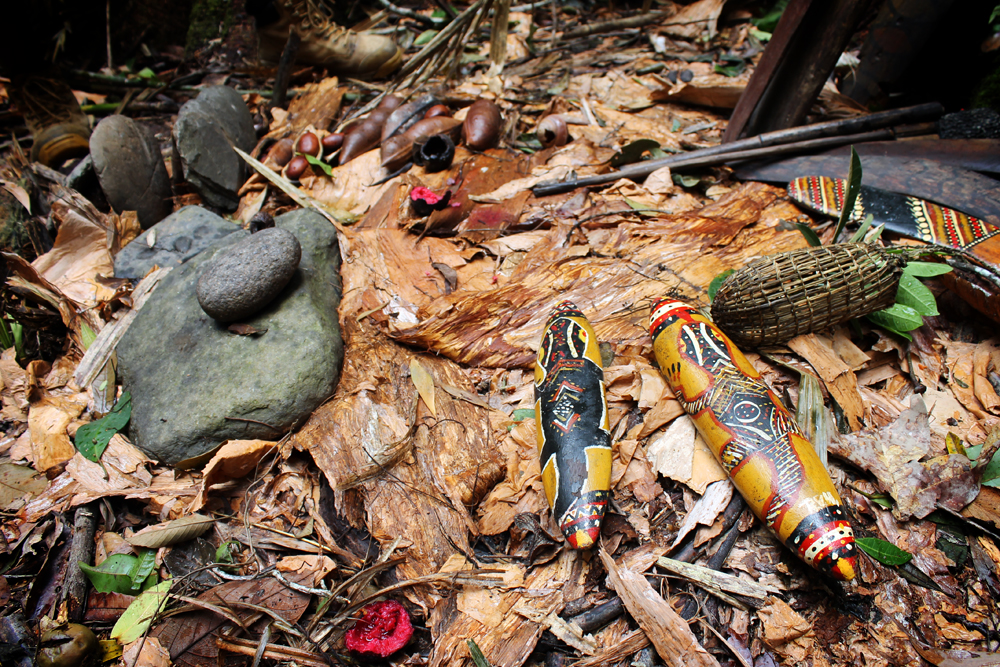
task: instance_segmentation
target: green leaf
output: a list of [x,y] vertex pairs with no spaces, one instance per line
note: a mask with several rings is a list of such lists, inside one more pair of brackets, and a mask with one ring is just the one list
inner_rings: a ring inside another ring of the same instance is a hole
[[710,301],[714,301],[715,296],[727,278],[736,271],[733,269],[728,269],[715,276],[709,285],[708,292]]
[[96,334],[86,323],[82,322],[80,331],[81,337],[81,341],[85,352],[91,346],[96,339]]
[[421,34],[417,36],[413,43],[414,46],[422,46],[428,43],[437,35],[439,31],[435,30],[424,30]]
[[14,340],[13,335],[8,324],[12,321],[8,318],[4,317],[0,319],[0,347],[4,350],[8,349],[14,346]]
[[303,156],[309,164],[319,167],[327,176],[332,176],[332,167],[325,162],[311,155],[298,153]]
[[681,127],[681,123],[680,119],[676,118],[675,117],[672,123],[670,131],[675,133],[675,132],[679,131]]
[[215,553],[215,562],[218,563],[227,563],[225,564],[233,563],[233,558],[231,550],[232,545],[239,544],[236,540],[229,540],[222,543],[217,549]]
[[650,211],[651,207],[647,205],[637,201],[625,197],[625,202],[634,210],[638,212],[642,215],[655,216],[655,213],[646,213],[646,211]]
[[939,276],[952,271],[951,267],[945,264],[929,262],[912,261],[907,263],[903,270],[903,275],[910,275],[916,277],[927,278]]
[[659,142],[652,139],[639,139],[623,146],[622,149],[613,155],[610,161],[611,167],[616,168],[624,165],[638,162],[642,160],[645,153],[651,153],[654,158],[664,155]]
[[474,640],[470,639],[467,639],[467,644],[473,661],[476,667],[491,667],[491,666]]
[[934,316],[939,315],[934,294],[915,277],[904,273],[900,280],[896,296],[896,303],[909,306],[922,316]]
[[129,606],[116,623],[111,632],[111,637],[117,640],[124,645],[133,642],[145,634],[153,620],[166,604],[172,580],[165,580],[140,594]]
[[878,326],[898,332],[906,332],[919,328],[923,323],[922,317],[915,309],[910,306],[897,303],[885,309],[868,314],[866,318]]
[[522,408],[520,409],[516,409],[512,414],[512,418],[515,422],[519,422],[528,419],[534,419],[536,415],[534,408]]
[[131,401],[130,394],[126,391],[107,415],[101,419],[81,426],[77,431],[75,437],[76,448],[85,458],[96,463],[100,461],[101,456],[106,448],[112,436],[125,427],[131,417]]
[[683,175],[674,173],[676,174],[672,174],[672,179],[674,183],[687,188],[695,187],[701,180],[699,177]]
[[[998,450],[991,460],[982,469],[981,484],[987,486],[996,488],[1000,487],[1000,450]],[[981,445],[969,446],[965,448],[966,454],[970,460],[977,461],[977,467],[979,463],[977,459],[980,457],[983,448],[982,444]]]
[[883,564],[893,566],[903,565],[912,559],[912,554],[903,550],[888,542],[879,538],[870,538],[858,537],[856,540],[857,545],[866,553],[873,558]]
[[748,31],[750,35],[754,37],[763,43],[768,43],[772,36],[772,33],[765,31],[753,26],[752,25]]
[[851,238],[849,242],[854,243],[859,243],[863,241],[867,232],[870,228],[874,218],[872,214],[868,214],[859,228]]
[[133,595],[140,591],[141,584],[134,586],[131,575],[139,561],[137,557],[127,554],[113,554],[100,564],[98,568],[82,562],[78,564],[98,592],[105,593],[117,593]]
[[851,158],[848,176],[848,185],[844,203],[835,233],[832,239],[831,243],[837,243],[844,227],[853,214],[853,211],[860,188],[863,174],[862,165],[854,147],[852,145],[851,150]]
[[449,15],[442,9],[436,9],[431,13],[431,18],[435,20],[445,20]]
[[851,484],[850,488],[859,493],[873,502],[886,509],[892,509],[892,500],[887,494],[869,494],[856,487]]
[[823,245],[818,235],[812,228],[805,224],[800,222],[795,223],[795,225],[798,230],[804,237],[809,245],[813,247],[817,247]]
[[714,64],[714,72],[729,77],[734,77],[738,76],[744,72],[746,68],[746,63],[741,60],[739,62],[735,62],[728,65]]
[[951,431],[946,436],[946,447],[949,454],[959,454],[968,458],[968,454],[962,442],[961,438]]
[[751,19],[751,23],[760,29],[773,33],[784,10],[789,3],[789,0],[776,0],[770,9],[762,17]]
[[143,549],[139,554],[135,566],[129,574],[133,590],[140,590],[155,568],[156,564],[156,551],[152,549]]

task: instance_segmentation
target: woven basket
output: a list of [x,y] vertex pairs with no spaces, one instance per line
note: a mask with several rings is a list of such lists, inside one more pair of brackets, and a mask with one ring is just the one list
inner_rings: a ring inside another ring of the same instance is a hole
[[715,323],[740,346],[757,346],[782,343],[798,335],[826,329],[846,321],[893,305],[905,259],[873,244],[844,243],[796,250],[758,259],[730,276],[718,290],[711,311]]

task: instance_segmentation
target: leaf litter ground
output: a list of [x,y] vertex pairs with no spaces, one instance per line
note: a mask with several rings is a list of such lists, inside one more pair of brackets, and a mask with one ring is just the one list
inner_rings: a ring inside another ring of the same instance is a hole
[[[831,436],[829,467],[867,552],[857,582],[844,588],[816,577],[752,519],[654,366],[645,323],[651,299],[672,294],[706,306],[712,278],[762,255],[806,246],[794,223],[810,223],[827,242],[834,227],[810,219],[773,186],[737,182],[722,168],[679,174],[657,171],[641,185],[624,180],[602,189],[537,198],[529,188],[540,181],[593,174],[635,140],[671,153],[718,143],[727,113],[746,85],[760,51],[743,16],[716,0],[663,6],[661,19],[645,29],[554,41],[549,12],[512,13],[506,67],[499,74],[473,62],[456,82],[435,81],[437,94],[456,109],[483,95],[498,99],[505,116],[505,147],[474,154],[459,146],[452,169],[434,175],[417,168],[386,181],[376,150],[330,172],[304,176],[293,200],[257,175],[244,187],[238,219],[306,205],[354,219],[339,226],[345,291],[339,314],[347,352],[338,391],[297,431],[278,441],[231,441],[200,472],[165,469],[132,446],[118,424],[102,431],[100,464],[72,446],[115,402],[113,373],[79,387],[78,365],[94,333],[123,319],[144,289],[110,279],[110,257],[139,232],[134,217],[102,213],[52,175],[9,155],[3,178],[13,184],[31,173],[59,228],[54,249],[31,262],[8,254],[9,283],[67,343],[45,361],[19,358],[13,346],[0,356],[4,423],[5,603],[46,626],[66,612],[57,592],[76,567],[66,548],[73,509],[90,504],[100,515],[94,566],[119,564],[105,592],[90,591],[86,620],[105,637],[145,583],[151,550],[157,575],[174,577],[167,606],[152,619],[135,606],[115,630],[130,664],[210,665],[224,658],[249,662],[262,646],[264,659],[317,666],[344,659],[343,635],[365,602],[386,594],[405,602],[417,623],[417,639],[395,658],[400,664],[471,665],[476,649],[493,666],[630,664],[657,654],[667,664],[815,665],[994,664],[1000,493],[993,473],[974,469],[968,456],[992,456],[1000,405],[993,381],[1000,367],[1000,343],[988,324],[932,280],[942,315],[926,318],[909,344],[866,323],[799,337],[780,347],[746,351],[769,384],[792,408],[809,399],[835,407],[848,433]],[[582,307],[606,348],[605,372],[614,445],[613,503],[593,553],[567,552],[547,508],[536,453],[531,365],[550,306],[566,297]],[[344,119],[372,94],[369,88],[302,70],[288,114],[275,109],[268,138],[290,137]],[[406,199],[417,186],[451,191],[454,205],[425,219],[414,217]],[[555,112],[570,120],[568,145],[542,150],[530,137],[539,119]],[[859,113],[847,100],[825,90],[814,111],[822,119]],[[728,77],[696,55],[739,52],[749,67]],[[144,609],[157,610],[163,584],[144,591]],[[224,45],[197,58],[231,67]],[[800,372],[818,376],[820,392],[800,392]],[[561,9],[561,31],[585,24],[571,10]],[[253,108],[267,101],[252,91],[245,96]],[[594,20],[618,18],[603,6]],[[184,192],[177,205],[199,201]]]

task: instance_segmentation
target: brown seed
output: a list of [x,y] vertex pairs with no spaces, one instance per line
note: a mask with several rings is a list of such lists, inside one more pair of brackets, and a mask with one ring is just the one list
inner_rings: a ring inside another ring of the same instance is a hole
[[321,141],[323,148],[324,154],[328,154],[334,152],[342,146],[344,139],[344,133],[332,133],[325,136]]
[[445,105],[441,104],[437,104],[428,109],[424,114],[424,118],[430,118],[440,116],[451,116],[450,109]]
[[298,180],[305,172],[309,165],[305,157],[301,156],[297,156],[291,160],[285,170],[285,177],[290,180]]
[[492,100],[478,99],[470,108],[463,125],[463,135],[467,146],[475,150],[485,150],[496,146],[499,140],[502,118],[499,108]]
[[562,146],[567,143],[569,137],[567,124],[564,118],[557,114],[553,114],[545,117],[538,125],[536,129],[536,135],[542,145],[547,148]]
[[270,149],[268,156],[278,167],[285,167],[294,155],[294,145],[291,139],[287,138],[279,141]]
[[299,138],[297,145],[297,151],[301,153],[313,156],[319,156],[320,144],[316,135],[311,132],[307,132]]
[[445,134],[452,135],[453,142],[458,138],[463,122],[450,117],[436,117],[434,118],[421,120],[415,124],[403,134],[394,136],[383,142],[381,150],[382,166],[391,171],[397,169],[411,159],[413,146],[417,141],[421,142],[434,135]]
[[339,164],[342,165],[373,148],[378,145],[381,137],[381,125],[385,118],[377,118],[376,114],[381,113],[376,111],[361,123],[353,128],[351,132],[345,134],[342,147],[339,156]]
[[401,97],[394,95],[389,95],[382,100],[376,109],[385,110],[389,112],[399,107],[403,103],[403,99]]

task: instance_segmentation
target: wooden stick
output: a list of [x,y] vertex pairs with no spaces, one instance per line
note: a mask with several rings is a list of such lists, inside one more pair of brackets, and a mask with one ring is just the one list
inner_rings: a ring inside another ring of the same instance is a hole
[[74,523],[69,562],[75,565],[68,570],[63,590],[62,599],[69,606],[68,617],[70,621],[79,623],[83,621],[86,608],[88,579],[81,568],[74,566],[80,562],[90,565],[93,561],[95,549],[94,537],[96,526],[95,510],[93,504],[86,504],[77,507],[74,516]]
[[436,21],[432,18],[404,8],[399,7],[388,0],[378,0],[381,5],[389,12],[397,15],[415,20],[428,28],[435,28],[439,26],[440,22]]
[[758,63],[750,80],[738,101],[722,139],[722,143],[730,143],[738,139],[742,133],[752,113],[764,92],[771,78],[788,50],[794,35],[813,0],[793,0],[785,9],[773,34]]
[[821,123],[776,131],[729,143],[628,166],[618,171],[564,182],[542,182],[533,188],[534,196],[545,196],[573,190],[578,187],[602,185],[624,178],[641,179],[664,166],[673,168],[716,165],[722,163],[860,142],[878,140],[873,137],[894,136],[891,130],[871,132],[873,130],[915,120],[940,117],[944,108],[938,103],[929,103],[906,108],[877,113],[855,118]]
[[574,28],[562,33],[562,38],[566,39],[613,31],[624,28],[634,28],[656,23],[667,17],[671,12],[658,11],[629,17],[588,24]]
[[287,101],[287,93],[291,78],[292,69],[295,63],[301,41],[300,37],[296,31],[290,29],[288,38],[281,55],[274,84],[270,108],[285,108]]

